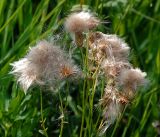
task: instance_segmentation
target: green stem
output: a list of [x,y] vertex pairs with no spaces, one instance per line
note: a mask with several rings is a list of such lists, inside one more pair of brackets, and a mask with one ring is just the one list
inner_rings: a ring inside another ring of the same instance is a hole
[[117,127],[118,127],[121,120],[127,107],[128,106],[125,106],[123,112],[121,113],[119,118],[117,119],[116,124],[114,127],[113,131],[111,135],[111,137],[113,137],[116,131]]
[[61,126],[60,133],[59,137],[62,137],[63,133],[64,123],[64,117],[63,106],[62,99],[60,93],[61,92],[57,92],[59,93],[60,105],[60,109],[62,114],[61,115]]
[[85,108],[86,110],[85,105],[85,90],[86,84],[86,80],[85,79],[83,85],[83,89],[82,93],[83,91],[82,96],[82,117],[81,124],[80,137],[82,137],[83,129],[84,122],[85,112]]
[[43,101],[42,94],[42,90],[40,90],[40,97],[41,111],[41,124],[43,131],[44,135],[47,137],[48,137],[47,130],[47,128],[45,128],[45,120],[43,114],[43,103],[42,99]]
[[66,102],[64,108],[65,111],[66,109],[66,108],[68,105],[68,101],[69,89],[69,82],[67,80],[67,84],[66,82],[67,85],[66,90]]

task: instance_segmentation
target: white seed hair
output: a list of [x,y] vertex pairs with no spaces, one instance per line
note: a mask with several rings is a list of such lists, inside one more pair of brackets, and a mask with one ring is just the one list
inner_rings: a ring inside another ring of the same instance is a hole
[[[69,77],[69,78],[73,79],[73,77],[77,77],[80,76],[81,72],[79,68],[74,64],[73,60],[66,55],[66,53],[57,46],[55,46],[48,42],[44,40],[38,42],[36,46],[31,48],[30,49],[29,53],[23,58],[11,64],[13,67],[11,73],[15,75],[19,84],[21,85],[25,92],[33,85],[35,84],[40,85],[45,85],[53,87],[56,83],[64,79]],[[63,66],[66,66],[70,73],[69,74],[65,72],[64,71],[65,76],[61,71]]]
[[139,68],[133,69],[133,68],[131,69],[123,69],[120,73],[120,75],[118,79],[119,79],[119,84],[123,86],[125,88],[131,89],[133,91],[137,90],[137,89],[139,86],[143,86],[144,85],[146,81],[145,78],[147,74],[144,72],[142,72]]
[[82,32],[86,31],[95,27],[99,24],[99,20],[90,13],[88,12],[82,11],[78,13],[72,13],[66,18],[65,23],[64,25],[67,31],[71,33]]

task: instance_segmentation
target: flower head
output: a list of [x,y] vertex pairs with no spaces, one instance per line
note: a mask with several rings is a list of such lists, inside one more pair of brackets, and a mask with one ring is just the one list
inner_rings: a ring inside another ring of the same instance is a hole
[[119,84],[123,86],[123,88],[129,89],[129,90],[133,91],[138,90],[136,89],[140,86],[143,86],[145,84],[146,80],[145,81],[146,73],[141,71],[141,70],[137,68],[135,69],[123,69],[120,73],[120,75],[118,79],[119,79]]
[[99,20],[90,13],[88,12],[82,11],[78,13],[73,13],[71,14],[66,18],[65,25],[66,30],[71,33],[82,32],[95,28],[99,23]]
[[104,34],[100,32],[94,32],[96,33],[91,33],[89,36],[89,46],[92,51],[96,51],[96,57],[99,53],[102,57],[102,55],[108,59],[115,61],[123,61],[127,62],[128,57],[130,49],[126,43],[120,38],[115,35],[110,35]]
[[80,71],[81,72],[79,68],[75,65],[74,66],[73,60],[68,57],[59,47],[55,46],[50,43],[46,41],[40,41],[35,47],[31,48],[29,52],[26,56],[26,57],[22,59],[11,64],[13,67],[12,73],[17,77],[18,81],[24,90],[27,91],[30,86],[34,84],[43,85],[45,84],[50,86],[54,86],[57,82],[62,80],[66,78],[73,78],[81,75]]
[[66,18],[64,25],[66,30],[71,34],[73,40],[76,44],[76,45],[80,47],[83,46],[83,41],[84,39],[83,32],[85,32],[94,28],[98,26],[99,22],[100,21],[89,12],[82,11],[80,12],[76,12],[72,13],[67,17]]
[[116,78],[120,73],[122,69],[126,68],[130,69],[128,68],[131,68],[131,65],[128,63],[120,61],[118,62],[113,61],[109,59],[105,59],[102,63],[102,67],[106,76],[109,77]]
[[113,58],[118,61],[126,61],[128,58],[129,53],[130,49],[128,46],[122,39],[115,35],[105,35],[105,39],[107,44],[108,45],[106,49],[106,53],[108,57]]

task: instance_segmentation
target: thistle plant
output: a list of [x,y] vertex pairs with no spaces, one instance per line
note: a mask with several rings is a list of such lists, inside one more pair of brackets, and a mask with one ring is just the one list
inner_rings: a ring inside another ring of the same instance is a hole
[[[101,98],[99,103],[103,111],[102,116],[102,123],[99,128],[101,134],[103,134],[111,124],[113,124],[119,116],[126,105],[131,102],[136,94],[138,87],[143,86],[146,82],[145,78],[147,73],[141,71],[139,68],[134,68],[129,62],[128,57],[130,53],[130,47],[125,43],[123,39],[114,34],[105,34],[101,32],[94,32],[93,29],[99,25],[101,21],[99,21],[96,17],[90,16],[89,17],[90,13],[86,13],[83,17],[84,12],[78,13],[73,13],[66,18],[65,28],[72,34],[74,33],[75,37],[73,39],[78,46],[82,45],[81,46],[85,47],[86,45],[82,43],[87,40],[88,46],[87,44],[88,51],[87,55],[90,62],[89,66],[91,71],[100,66],[100,74],[105,76],[106,80],[106,86],[103,97]],[[86,36],[81,37],[84,32]],[[76,33],[80,33],[80,35]]]
[[[134,68],[128,59],[130,52],[130,48],[126,42],[121,38],[114,34],[105,34],[101,32],[93,30],[102,22],[90,12],[84,11],[83,10],[79,12],[73,12],[65,18],[64,26],[66,31],[69,32],[73,40],[78,48],[85,48],[87,52],[86,56],[89,63],[89,71],[93,72],[91,77],[96,74],[98,77],[103,75],[105,78],[105,87],[103,95],[99,100],[98,104],[102,110],[102,121],[99,127],[100,134],[103,134],[111,124],[113,124],[118,117],[119,117],[126,105],[130,103],[134,98],[139,87],[144,85],[146,82],[145,78],[147,73],[141,71],[139,68]],[[46,86],[53,89],[58,84],[67,79],[71,80],[80,78],[82,75],[82,71],[67,54],[67,53],[54,44],[45,40],[41,40],[43,41],[38,42],[36,46],[31,48],[26,56],[18,61],[12,63],[13,69],[11,73],[14,74],[18,82],[21,86],[25,92],[32,86],[35,85]],[[84,79],[89,81],[88,77],[87,79],[88,74],[86,74]],[[92,96],[94,98],[94,92]],[[91,99],[91,100],[93,104],[93,99]],[[95,86],[93,89],[96,90]]]
[[123,109],[128,103],[132,101],[139,86],[143,86],[144,85],[146,81],[145,79],[146,73],[137,68],[135,70],[129,62],[128,59],[130,49],[128,46],[122,39],[115,35],[109,35],[98,32],[94,33],[96,34],[92,33],[89,38],[90,42],[89,48],[90,46],[91,59],[95,61],[98,65],[100,62],[101,69],[104,74],[106,78],[106,87],[104,92],[104,96],[100,100],[100,105],[102,106],[103,112],[103,123],[101,127],[100,125],[100,134],[103,134],[110,125],[114,123],[114,121],[118,118],[121,113]]

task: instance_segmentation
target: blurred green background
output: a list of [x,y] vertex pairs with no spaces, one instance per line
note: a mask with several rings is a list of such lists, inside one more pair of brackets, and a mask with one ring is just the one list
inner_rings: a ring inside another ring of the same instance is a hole
[[[74,0],[0,0],[0,136],[11,137],[35,137],[46,136],[53,137],[57,136],[70,137],[92,137],[97,136],[98,126],[100,123],[101,113],[87,100],[88,94],[90,91],[91,85],[84,89],[84,84],[87,82],[79,81],[79,85],[65,84],[60,90],[60,94],[47,92],[41,94],[40,90],[36,87],[32,89],[25,95],[17,83],[13,76],[8,73],[11,71],[10,63],[20,59],[22,57],[27,53],[29,46],[33,46],[39,40],[44,38],[49,39],[61,39],[59,41],[65,46],[70,46],[71,44],[69,37],[65,32],[63,25],[64,19],[76,5],[80,4],[87,5],[91,11],[97,13],[97,16],[104,22],[108,22],[99,26],[97,30],[111,34],[116,34],[125,39],[131,48],[131,53],[130,60],[134,67],[138,67],[147,72],[148,84],[145,88],[139,91],[134,101],[127,108],[120,119],[111,126],[103,136],[112,137],[158,137],[160,130],[160,0]],[[96,90],[99,91],[103,91],[104,85],[103,80],[101,84]],[[97,92],[93,102],[97,103],[100,96]],[[93,109],[93,113],[88,115],[88,112],[92,112],[90,109]],[[85,105],[81,101],[85,98]]]

